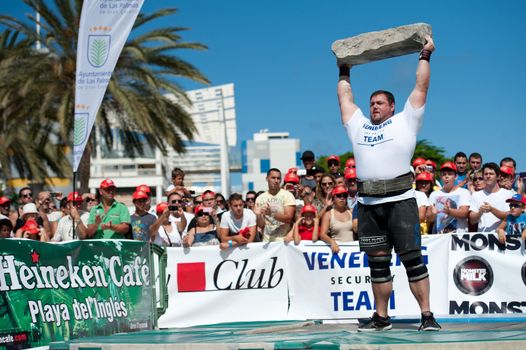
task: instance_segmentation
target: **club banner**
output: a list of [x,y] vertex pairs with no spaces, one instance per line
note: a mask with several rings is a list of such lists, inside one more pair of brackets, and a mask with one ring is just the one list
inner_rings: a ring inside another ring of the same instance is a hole
[[282,242],[268,244],[250,244],[244,247],[220,251],[217,246],[185,248],[168,248],[167,277],[169,298],[167,311],[158,320],[159,328],[182,327],[205,324],[232,322],[286,320],[288,303],[285,247]]
[[143,0],[98,0],[96,1],[84,1],[80,20],[77,53],[74,126],[73,171],[76,172],[107,87],[121,51],[126,41],[137,16],[143,4]]
[[41,243],[37,241],[22,239],[0,239],[0,345],[16,348],[34,347],[48,344],[53,341],[66,340],[89,336],[96,336],[147,329],[152,329],[154,322],[153,301],[150,277],[149,245],[143,242],[108,240],[77,241],[60,244]]
[[[290,301],[289,319],[338,319],[370,317],[374,309],[374,299],[371,288],[369,267],[366,255],[359,250],[358,242],[342,243],[338,254],[333,254],[328,246],[322,242],[306,243],[291,247],[288,256],[288,277]],[[447,295],[446,290],[447,273],[444,263],[447,259],[448,247],[448,237],[437,236],[423,236],[422,249],[423,259],[427,266],[431,277],[431,308],[437,314],[444,314]],[[389,303],[389,315],[394,316],[412,316],[420,314],[420,310],[410,290],[404,266],[396,255],[393,255],[391,271],[393,278],[393,290]]]
[[496,234],[490,233],[462,234],[452,235],[448,273],[448,314],[456,315],[490,314],[494,316],[516,313],[526,313],[526,260],[525,243],[520,236],[507,236],[504,244],[499,242]]

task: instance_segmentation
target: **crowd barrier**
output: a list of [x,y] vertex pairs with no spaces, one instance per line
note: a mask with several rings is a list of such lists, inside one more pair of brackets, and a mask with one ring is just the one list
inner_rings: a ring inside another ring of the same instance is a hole
[[[351,319],[370,316],[374,308],[367,257],[359,251],[357,242],[341,244],[339,254],[333,254],[324,242],[303,242],[299,245],[278,243],[256,243],[220,251],[217,246],[163,249],[140,242],[120,240],[95,240],[53,244],[21,239],[0,239],[0,345],[15,345],[21,348],[44,345],[54,341],[156,328],[185,327],[196,325],[229,322],[317,319]],[[430,273],[432,310],[438,315],[467,315],[471,317],[507,315],[526,312],[526,261],[525,242],[518,236],[508,236],[505,244],[500,243],[494,234],[478,233],[422,236],[422,253]],[[409,289],[404,267],[395,254],[392,261],[393,289],[389,305],[390,315],[397,317],[418,317],[419,309]]]

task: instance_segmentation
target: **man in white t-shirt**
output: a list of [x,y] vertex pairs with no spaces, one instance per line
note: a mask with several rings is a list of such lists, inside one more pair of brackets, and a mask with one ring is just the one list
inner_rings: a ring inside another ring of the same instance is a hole
[[498,183],[498,179],[500,175],[500,169],[497,163],[485,163],[482,168],[484,180],[486,185],[484,189],[473,193],[470,208],[469,219],[472,224],[478,224],[478,232],[496,232],[501,220],[505,220],[510,208],[506,200],[511,197],[513,193],[509,190],[504,189],[499,187]]
[[233,193],[229,199],[229,206],[230,210],[222,214],[219,232],[219,237],[221,241],[220,248],[223,249],[231,247],[240,246],[254,241],[256,233],[256,216],[253,211],[244,207],[244,202],[242,196],[237,193]]
[[[85,234],[85,230],[87,226],[89,217],[89,212],[82,212],[80,208],[82,204],[82,196],[75,192],[70,192],[67,197],[67,206],[69,210],[69,214],[62,217],[58,222],[57,228],[51,240],[52,242],[69,241],[80,238],[84,238]],[[75,236],[73,233],[73,222],[75,222]]]
[[443,187],[432,192],[429,198],[430,206],[427,212],[427,222],[434,222],[432,233],[468,232],[468,218],[471,195],[469,191],[461,187],[455,186],[457,178],[457,168],[455,163],[448,161],[443,164],[440,168],[440,176]]
[[372,289],[375,299],[376,311],[368,322],[359,326],[358,331],[377,331],[388,330],[392,328],[388,314],[388,303],[392,290],[392,279],[390,268],[393,247],[405,266],[411,289],[420,307],[422,314],[422,323],[419,330],[440,330],[439,326],[430,310],[428,272],[421,255],[420,225],[411,174],[409,169],[416,144],[416,138],[422,124],[425,104],[430,80],[430,68],[429,61],[435,46],[430,36],[426,36],[426,42],[420,54],[416,77],[416,84],[401,112],[395,114],[395,98],[390,92],[383,90],[372,92],[370,99],[370,119],[366,118],[355,103],[350,81],[350,66],[341,64],[337,90],[342,122],[352,143],[358,178],[359,201],[358,208],[358,233],[361,250],[367,253],[371,274]]
[[267,173],[266,179],[268,184],[268,190],[256,198],[256,203],[255,212],[257,220],[257,226],[263,230],[263,242],[282,241],[290,230],[293,221],[296,205],[295,197],[288,191],[281,188],[281,170],[272,167]]

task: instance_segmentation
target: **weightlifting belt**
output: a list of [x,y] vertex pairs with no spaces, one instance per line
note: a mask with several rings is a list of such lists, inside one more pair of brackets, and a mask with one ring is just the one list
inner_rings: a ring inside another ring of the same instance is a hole
[[393,179],[383,180],[358,180],[357,182],[359,194],[360,196],[375,197],[385,197],[398,195],[403,193],[412,188],[413,178],[412,174],[409,172]]

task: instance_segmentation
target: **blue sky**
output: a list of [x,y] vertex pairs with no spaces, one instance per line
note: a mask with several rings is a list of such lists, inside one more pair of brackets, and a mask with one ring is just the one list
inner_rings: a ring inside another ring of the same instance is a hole
[[[302,1],[298,0],[264,1],[199,1],[195,0],[163,1],[146,0],[142,13],[169,6],[177,7],[180,11],[168,21],[157,21],[160,26],[176,25],[192,28],[183,34],[186,41],[197,41],[209,46],[207,52],[184,52],[179,55],[197,66],[215,85],[234,82],[236,91],[238,140],[250,139],[253,133],[265,128],[271,131],[288,131],[292,137],[301,139],[302,149],[311,149],[318,155],[337,154],[352,150],[341,125],[336,96],[337,68],[330,48],[333,41],[366,32],[419,22],[431,23],[437,49],[431,60],[432,74],[424,125],[419,137],[445,149],[448,157],[460,150],[468,154],[477,150],[483,155],[484,161],[498,161],[506,155],[517,159],[519,171],[526,170],[526,154],[523,150],[526,70],[526,28],[522,17],[526,11],[526,1],[377,1],[373,3],[362,1]],[[387,89],[394,93],[400,109],[414,85],[418,54],[415,54],[353,67],[351,80],[357,104],[367,109],[369,93],[377,89]],[[0,12],[19,17],[27,10],[19,1],[1,1]],[[178,81],[184,88],[193,89],[203,87],[186,81]]]

